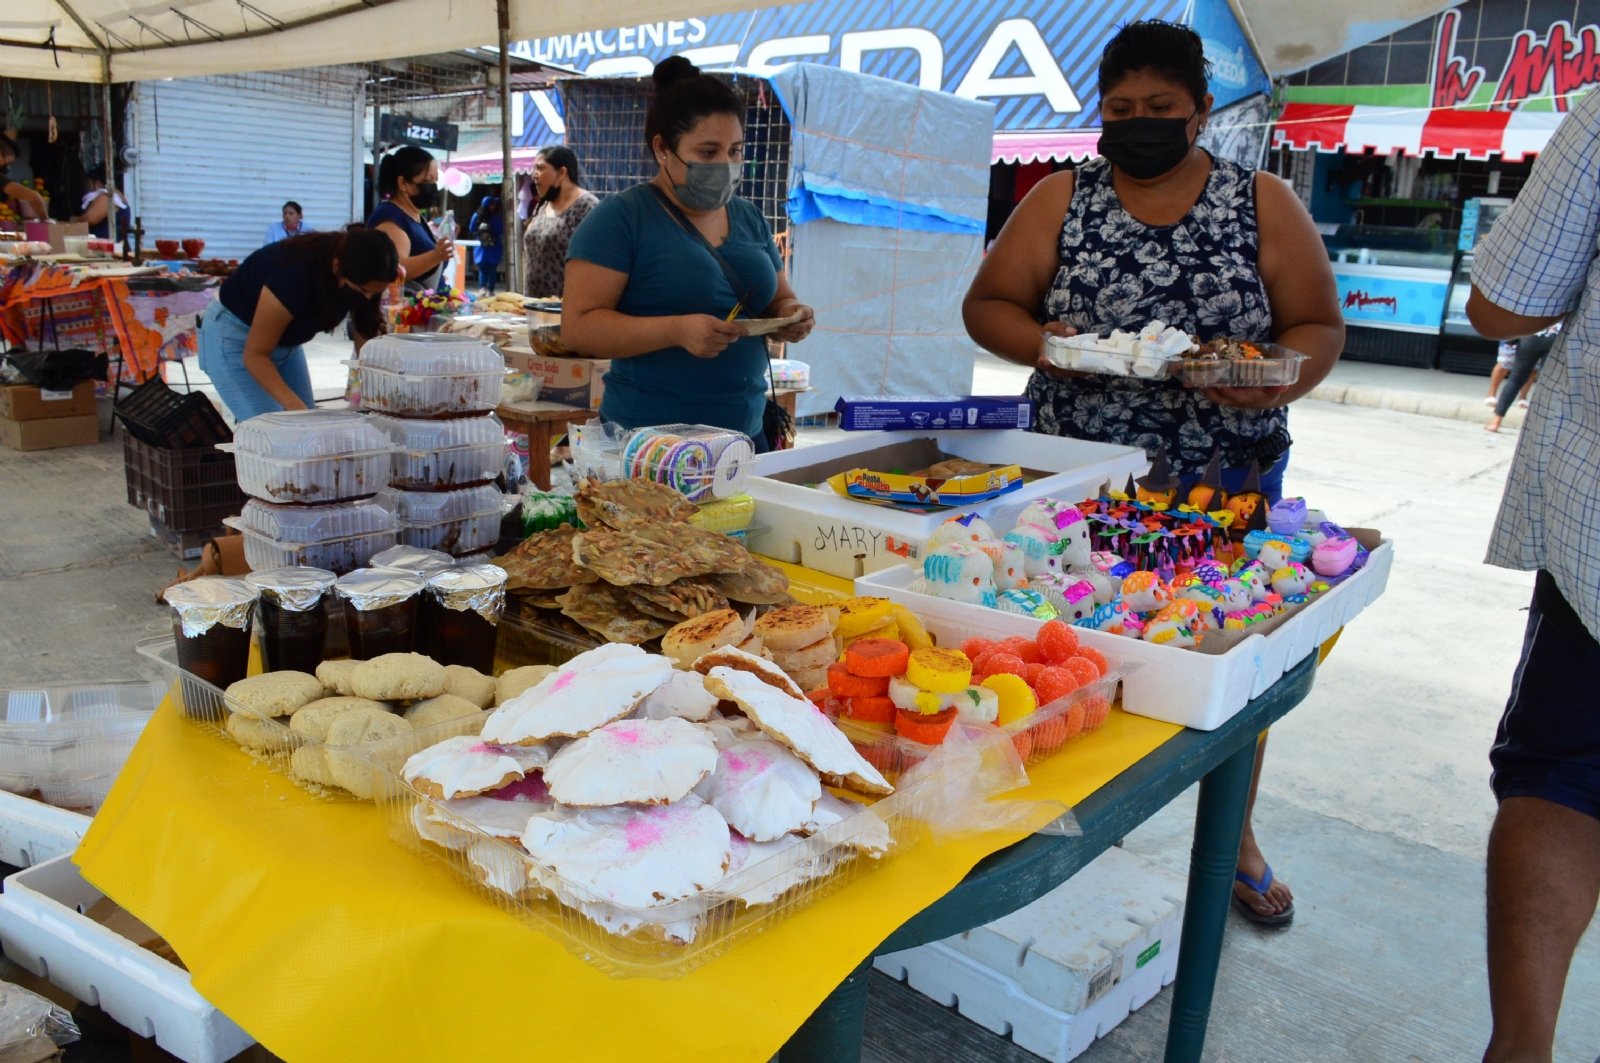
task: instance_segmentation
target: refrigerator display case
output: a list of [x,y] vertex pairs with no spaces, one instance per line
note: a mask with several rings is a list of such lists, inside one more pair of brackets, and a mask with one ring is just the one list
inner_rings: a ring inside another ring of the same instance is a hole
[[1322,235],[1336,279],[1341,311],[1347,330],[1345,358],[1427,368],[1434,365],[1458,253],[1459,234],[1453,230],[1427,230],[1371,226],[1339,226],[1335,232]]

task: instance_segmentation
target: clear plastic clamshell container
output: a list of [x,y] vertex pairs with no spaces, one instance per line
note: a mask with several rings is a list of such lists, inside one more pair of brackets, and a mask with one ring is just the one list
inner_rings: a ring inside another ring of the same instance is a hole
[[469,554],[491,547],[498,541],[501,519],[507,508],[506,498],[492,484],[469,488],[441,491],[410,491],[387,488],[379,494],[377,501],[394,514],[399,520],[399,541],[405,545],[437,550],[457,556]]
[[1106,346],[1086,347],[1081,345],[1080,337],[1066,337],[1046,335],[1046,358],[1056,367],[1074,371],[1158,381],[1170,378],[1179,364],[1177,360],[1156,354],[1139,354],[1129,351],[1114,350]]
[[239,487],[251,496],[274,503],[320,504],[369,497],[388,484],[393,446],[387,435],[357,411],[314,409],[263,414],[238,424],[232,444],[220,444],[218,448],[235,454]]
[[1292,385],[1298,381],[1303,363],[1309,356],[1272,343],[1252,343],[1247,345],[1260,351],[1265,357],[1236,359],[1226,358],[1208,359],[1186,358],[1177,363],[1176,374],[1184,383],[1192,387],[1278,387]]
[[1045,705],[1039,706],[1034,712],[1000,727],[1012,740],[1018,754],[1026,765],[1035,764],[1061,750],[1069,741],[1094,732],[1104,723],[1116,698],[1120,681],[1134,665],[1124,666],[1109,662],[1108,672],[1103,677]]
[[493,480],[501,471],[508,443],[503,424],[493,415],[435,420],[396,417],[374,413],[368,419],[385,432],[398,450],[394,455],[390,486],[406,489],[427,489],[473,485]]
[[[771,855],[735,869],[715,885],[687,898],[643,909],[596,898],[532,859],[517,842],[492,835],[451,810],[451,803],[427,797],[402,779],[400,772],[408,758],[453,734],[440,724],[363,747],[358,754],[372,766],[374,795],[394,840],[409,848],[442,860],[485,896],[606,973],[618,977],[678,977],[723,953],[730,945],[881,867],[886,861],[928,839],[927,821],[949,789],[969,782],[981,765],[977,755],[931,760],[920,772],[901,776],[895,793],[866,805],[860,795],[823,789],[856,809],[840,821]],[[529,816],[552,805],[528,802]],[[746,842],[734,837],[735,860]]]
[[60,683],[0,690],[0,705],[5,709],[0,724],[0,788],[19,794],[37,793],[44,802],[64,808],[97,811],[139,736],[166,692],[161,682],[78,684]]
[[[356,755],[359,745],[332,745],[290,728],[291,716],[265,717],[228,697],[223,690],[179,667],[171,637],[144,639],[136,645],[139,653],[159,663],[170,677],[166,686],[157,685],[181,713],[224,741],[240,747],[275,773],[283,775],[314,794],[348,800],[372,800],[372,769]],[[438,734],[434,741],[460,734],[477,734],[490,713],[482,711],[424,729]]]
[[393,514],[374,499],[314,506],[276,505],[253,499],[247,501],[238,518],[225,518],[223,523],[242,532],[247,563],[255,570],[283,567],[308,566],[342,574],[368,564],[373,555],[396,544],[398,526]]
[[365,409],[411,417],[445,417],[492,410],[499,404],[507,369],[503,355],[491,343],[468,336],[436,333],[389,334],[371,340],[363,347],[358,361],[348,363],[360,372],[362,404]]

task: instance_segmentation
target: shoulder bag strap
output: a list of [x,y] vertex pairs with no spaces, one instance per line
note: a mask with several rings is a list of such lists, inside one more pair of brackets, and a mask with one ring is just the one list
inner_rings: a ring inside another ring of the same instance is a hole
[[659,186],[650,182],[649,187],[663,207],[674,220],[709,251],[726,277],[738,301],[741,305],[752,291],[754,287],[746,287],[738,274],[709,240],[691,221]]

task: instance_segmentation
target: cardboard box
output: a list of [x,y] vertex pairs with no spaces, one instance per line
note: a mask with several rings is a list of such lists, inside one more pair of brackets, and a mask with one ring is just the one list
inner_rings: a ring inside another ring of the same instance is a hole
[[30,451],[71,446],[93,445],[99,442],[99,418],[93,413],[87,415],[24,421],[0,418],[0,444],[22,451]]
[[931,397],[842,397],[835,403],[840,428],[849,431],[897,431],[923,429],[944,430],[962,429],[971,430],[1017,429],[1026,431],[1031,427],[1033,408],[1031,401],[1013,396],[935,396]]
[[90,380],[81,382],[69,391],[47,391],[28,385],[12,385],[0,387],[0,416],[15,421],[29,421],[69,417],[81,417],[95,414],[95,382]]
[[89,236],[88,224],[81,222],[74,223],[70,222],[50,221],[46,222],[26,222],[27,239],[31,241],[49,241],[53,253],[60,254],[65,252],[65,237],[70,236]]
[[598,410],[604,393],[604,379],[609,370],[611,360],[584,358],[547,356],[539,354],[530,348],[506,347],[504,353],[508,367],[523,372],[542,380],[539,400]]

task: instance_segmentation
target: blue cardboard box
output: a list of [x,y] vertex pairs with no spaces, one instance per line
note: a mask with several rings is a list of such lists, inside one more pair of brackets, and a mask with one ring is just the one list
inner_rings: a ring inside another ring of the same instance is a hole
[[1028,430],[1032,424],[1033,405],[1029,399],[1017,396],[955,396],[901,397],[884,396],[880,397],[841,397],[835,405],[841,429],[851,431],[940,430],[962,429],[981,430],[1010,429]]

